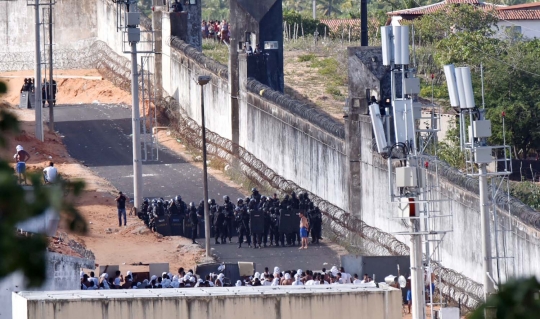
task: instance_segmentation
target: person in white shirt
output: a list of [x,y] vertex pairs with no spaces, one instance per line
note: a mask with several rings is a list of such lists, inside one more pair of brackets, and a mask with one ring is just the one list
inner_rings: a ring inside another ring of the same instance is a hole
[[54,162],[50,162],[48,167],[43,170],[44,180],[46,184],[50,184],[55,182],[57,177],[57,170],[54,166]]
[[94,283],[95,288],[96,286],[96,290],[99,286],[99,280],[96,276],[95,278],[95,274],[92,270],[92,272],[90,272],[89,280],[92,280]]
[[297,274],[294,276],[295,280],[292,284],[293,285],[304,285],[301,280],[301,275]]
[[354,274],[354,277],[353,284],[360,284],[363,282],[359,279],[358,274]]
[[351,283],[351,275],[348,273],[346,273],[344,267],[340,267],[341,279],[342,277],[343,284],[347,284]]

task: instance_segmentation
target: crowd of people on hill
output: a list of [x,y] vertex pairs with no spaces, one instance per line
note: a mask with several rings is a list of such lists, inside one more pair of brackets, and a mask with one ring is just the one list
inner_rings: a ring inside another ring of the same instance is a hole
[[213,20],[209,21],[203,20],[201,25],[202,37],[205,39],[213,39],[214,41],[221,42],[229,43],[230,35],[230,30],[229,23],[225,20],[220,21],[218,20]]
[[148,279],[138,280],[137,275],[128,270],[125,277],[120,271],[116,271],[114,277],[109,277],[108,273],[103,273],[99,278],[95,276],[94,271],[87,274],[81,271],[81,290],[116,289],[138,289],[171,288],[213,287],[246,286],[275,286],[298,285],[327,285],[350,284],[371,284],[375,287],[373,280],[365,273],[362,279],[356,274],[352,275],[346,272],[344,268],[333,266],[329,271],[324,268],[320,271],[304,270],[300,269],[296,270],[288,270],[282,271],[279,267],[275,267],[271,273],[267,266],[263,273],[256,272],[251,276],[242,277],[233,284],[223,273],[210,273],[204,276],[197,275],[192,269],[186,270],[180,267],[176,276],[171,273],[163,272],[161,276],[153,275]]
[[[307,193],[303,193],[298,196],[293,192],[280,200],[276,194],[267,197],[260,194],[257,189],[253,187],[251,196],[237,199],[236,205],[231,202],[229,196],[224,196],[222,205],[218,205],[213,198],[208,201],[210,221],[216,244],[232,243],[232,238],[236,232],[239,238],[237,244],[240,249],[245,241],[249,247],[258,248],[272,246],[294,246],[298,243],[301,249],[307,249],[308,243],[307,237],[311,234],[311,243],[318,244],[321,239],[322,225],[322,213],[312,202]],[[199,226],[204,219],[204,200],[200,201],[198,205],[191,201],[188,206],[179,195],[168,201],[161,198],[152,200],[144,199],[142,209],[138,212],[138,216],[151,230],[156,231],[156,221],[161,217],[176,217],[188,224],[191,230],[191,234],[183,234],[187,236],[191,235],[192,241],[195,245]]]

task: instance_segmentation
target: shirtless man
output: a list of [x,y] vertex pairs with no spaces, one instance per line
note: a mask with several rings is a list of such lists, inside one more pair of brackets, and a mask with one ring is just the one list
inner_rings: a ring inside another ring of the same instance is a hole
[[24,179],[24,184],[27,185],[25,169],[26,169],[26,162],[30,159],[30,155],[29,153],[25,151],[21,145],[17,145],[16,148],[17,153],[13,156],[16,162],[17,162],[16,166],[16,170],[18,174],[18,178],[20,185]]

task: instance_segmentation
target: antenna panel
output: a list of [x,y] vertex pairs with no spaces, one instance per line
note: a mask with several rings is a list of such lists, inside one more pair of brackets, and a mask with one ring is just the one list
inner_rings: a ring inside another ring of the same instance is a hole
[[390,26],[385,26],[381,27],[381,39],[382,51],[383,65],[388,66],[390,66],[393,59],[393,54],[392,31],[392,27]]
[[394,59],[394,63],[400,65],[404,64],[404,63],[402,59],[402,41],[401,26],[392,26],[393,38]]
[[446,78],[449,95],[450,99],[450,103],[452,107],[459,107],[459,99],[456,78],[455,68],[453,64],[449,65],[445,65],[444,67],[444,71]]
[[373,130],[376,139],[377,149],[378,153],[384,153],[387,147],[387,143],[384,131],[384,129],[380,112],[379,104],[374,103],[369,106],[369,109],[372,122]]
[[393,111],[395,131],[396,138],[396,142],[400,142],[405,143],[410,140],[414,140],[414,121],[413,117],[414,115],[412,110],[410,107],[407,109],[408,105],[407,104],[408,100],[393,100]]

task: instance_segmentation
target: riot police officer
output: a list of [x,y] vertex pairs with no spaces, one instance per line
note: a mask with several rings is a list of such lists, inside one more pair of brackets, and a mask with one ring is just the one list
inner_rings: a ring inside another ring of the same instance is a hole
[[156,217],[160,217],[165,215],[165,212],[163,204],[163,200],[162,199],[158,199],[160,200],[157,200],[157,205],[154,206],[153,212],[155,216]]
[[321,235],[322,231],[322,215],[318,207],[314,207],[313,203],[311,203],[310,206],[310,218],[311,220],[309,222],[311,230],[312,239],[312,243],[317,244],[318,244],[320,239],[322,239]]
[[178,203],[173,200],[171,200],[169,205],[167,209],[169,215],[179,215],[179,210],[177,204]]
[[149,202],[148,198],[145,198],[142,205],[141,210],[138,211],[137,214],[139,218],[140,219],[144,221],[145,217],[145,215],[146,217],[148,212],[149,206]]
[[[285,232],[279,231],[278,235],[279,241],[282,247],[286,246],[285,245],[285,238],[286,234],[284,233]],[[279,209],[278,212],[278,221],[280,217],[280,216],[284,214],[285,213],[285,209]],[[279,228],[279,223],[278,226]],[[277,211],[277,208],[276,209]]]
[[158,204],[156,199],[154,199],[153,198],[151,207],[149,207],[148,212],[148,227],[153,231],[155,231],[155,221],[157,217],[156,212]]
[[297,197],[295,192],[292,192],[291,195],[291,201],[290,199],[292,209],[299,209],[299,206],[300,202],[298,198]]
[[262,240],[265,248],[267,247],[268,235],[270,230],[271,224],[272,223],[271,220],[270,212],[268,208],[263,208],[264,220],[264,231]]
[[246,237],[249,249],[250,247],[251,249],[251,241],[249,225],[249,215],[246,210],[244,210],[240,208],[236,208],[235,213],[235,220],[239,235],[238,244],[238,249],[239,247],[240,249],[243,242],[245,236]]
[[214,220],[216,217],[217,212],[217,208],[218,208],[214,199],[209,199],[208,201],[209,217],[211,229],[211,236],[215,236],[216,231],[214,224]]
[[180,195],[179,195],[175,197],[175,202],[179,211],[180,216],[181,215],[185,215],[186,213],[187,207],[185,203],[182,199]]
[[[223,199],[224,199],[224,203],[226,230],[226,235],[229,239],[229,243],[233,242],[232,241],[232,236],[235,225],[234,224],[235,220],[234,211],[235,207],[233,206],[235,205],[230,202],[229,196],[224,196]],[[224,243],[223,240],[222,243]]]
[[201,200],[199,203],[198,207],[197,208],[197,215],[200,216],[204,216],[204,200]]
[[287,209],[288,205],[289,207],[290,205],[289,195],[287,194],[280,203],[279,206],[280,209]]
[[261,196],[259,192],[256,188],[252,188],[252,190],[251,199],[256,201],[257,203],[260,202]]
[[271,208],[270,211],[271,215],[270,216],[270,222],[271,220],[270,227],[270,246],[274,246],[273,245],[274,242],[277,247],[279,247],[279,238],[278,240],[279,234],[279,213],[277,209],[278,208]]
[[219,240],[221,237],[221,243],[224,244],[226,243],[226,234],[227,228],[226,224],[224,211],[224,207],[218,205],[216,214],[215,215],[213,224],[214,226],[215,244],[220,244]]
[[[264,227],[262,232],[256,230],[254,226],[250,224],[251,235],[252,235],[253,248],[261,248],[262,240],[263,233],[264,231]],[[260,211],[253,209],[249,209],[249,216],[251,216],[254,214],[261,213]],[[254,202],[254,200],[251,201]]]
[[199,217],[197,213],[197,209],[194,202],[191,202],[190,205],[188,218],[191,223],[192,237],[192,243],[194,244],[198,244],[196,241],[197,236],[197,232],[199,221]]
[[257,210],[259,207],[258,202],[256,200],[252,199],[250,199],[248,203],[248,209],[250,209]]

